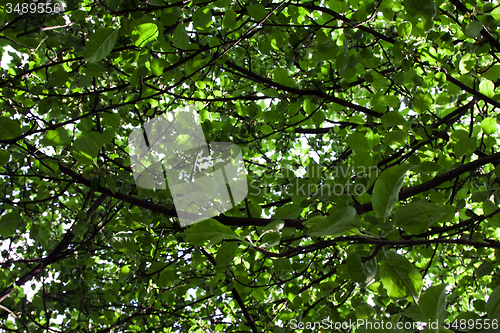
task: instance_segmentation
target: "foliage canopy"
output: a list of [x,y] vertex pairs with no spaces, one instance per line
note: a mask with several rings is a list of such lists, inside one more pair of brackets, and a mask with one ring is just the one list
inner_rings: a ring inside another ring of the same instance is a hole
[[[85,1],[69,0],[62,13],[9,13],[6,6],[17,2],[0,1],[0,47],[13,58],[0,73],[0,234],[2,242],[0,278],[0,330],[20,332],[291,332],[293,323],[336,322],[362,319],[397,322],[474,320],[474,326],[430,329],[426,331],[494,332],[494,328],[478,329],[478,324],[500,319],[500,270],[496,255],[500,245],[500,157],[497,125],[500,102],[500,7],[497,1],[469,0],[337,0],[302,2],[117,0]],[[234,142],[242,149],[248,175],[249,195],[239,206],[214,218],[182,229],[179,225],[169,190],[147,190],[135,186],[126,139],[134,127],[186,103],[197,106],[207,141]],[[26,295],[32,281],[39,283],[34,295]],[[364,326],[349,332],[371,332]],[[415,332],[395,328],[390,332]]]

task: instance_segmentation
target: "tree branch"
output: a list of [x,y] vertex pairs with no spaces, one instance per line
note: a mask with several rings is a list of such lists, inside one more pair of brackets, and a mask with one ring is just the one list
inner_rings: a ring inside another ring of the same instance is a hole
[[227,59],[224,65],[245,75],[257,82],[269,85],[277,89],[285,91],[302,96],[307,96],[307,95],[320,97],[328,101],[336,103],[343,106],[372,116],[378,118],[380,118],[383,114],[367,108],[360,105],[355,104],[327,94],[320,91],[312,90],[308,90],[300,89],[283,85],[273,81],[269,79],[259,75],[251,71],[241,67],[230,61]]
[[[42,259],[40,263],[37,266],[17,280],[15,283],[8,287],[3,289],[0,293],[0,303],[14,291],[14,285],[21,286],[33,278],[40,274],[45,267],[55,262],[59,261],[64,250],[68,249],[68,247],[72,241],[75,236],[71,230],[68,230],[63,238],[56,247],[46,258]],[[104,201],[108,196],[107,194],[102,194],[92,205],[87,212],[87,217],[89,217]],[[0,315],[1,318],[5,313],[5,312]]]

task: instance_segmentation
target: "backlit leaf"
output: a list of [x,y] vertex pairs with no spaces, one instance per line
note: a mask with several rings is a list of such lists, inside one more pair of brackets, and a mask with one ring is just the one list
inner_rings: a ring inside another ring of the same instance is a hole
[[346,207],[332,210],[328,216],[319,221],[307,221],[303,223],[307,228],[307,234],[311,236],[330,236],[334,237],[351,233],[357,231],[361,223],[356,211],[351,205]]
[[198,8],[193,14],[193,24],[195,28],[195,29],[204,31],[203,30],[209,27],[212,23],[212,15],[209,9],[207,8]]
[[137,40],[135,41],[135,45],[138,46],[143,46],[147,43],[151,41],[153,41],[157,39],[159,32],[158,26],[154,23],[145,23],[139,25],[135,27],[134,31],[132,33],[133,36],[137,36]]
[[393,209],[399,200],[399,192],[402,186],[406,172],[408,168],[402,165],[398,165],[387,169],[382,172],[375,183],[373,191],[372,202],[373,208],[378,217],[382,217],[384,222],[385,222],[390,215]]
[[490,98],[494,96],[495,94],[494,89],[495,91],[495,87],[494,83],[489,80],[485,79],[479,85],[479,91],[483,94]]
[[392,251],[385,251],[381,262],[380,271],[381,280],[385,289],[386,289],[389,297],[401,298],[409,296],[417,303],[419,299],[421,289],[423,285],[422,277],[416,268],[404,257]]
[[49,130],[42,141],[42,144],[52,146],[59,146],[67,144],[70,142],[69,137],[66,131],[63,127],[59,127],[54,130]]
[[220,242],[224,239],[240,239],[230,228],[213,219],[207,219],[207,220],[191,225],[184,231],[182,235],[187,242],[193,245],[198,246],[202,246],[207,243],[210,246],[214,245]]
[[418,200],[410,203],[400,208],[394,213],[393,221],[394,227],[399,227],[411,234],[418,234],[427,230],[429,226],[440,220],[447,212],[445,208],[433,203],[422,200]]
[[481,121],[481,127],[485,133],[489,135],[495,133],[497,130],[497,123],[495,119],[493,118],[486,118]]
[[86,61],[90,63],[94,63],[99,61],[107,57],[111,52],[118,38],[118,30],[111,28],[100,28],[90,37],[89,41],[87,41],[84,52],[84,57]]
[[0,139],[12,139],[21,136],[22,134],[21,128],[18,121],[4,117],[0,117]]

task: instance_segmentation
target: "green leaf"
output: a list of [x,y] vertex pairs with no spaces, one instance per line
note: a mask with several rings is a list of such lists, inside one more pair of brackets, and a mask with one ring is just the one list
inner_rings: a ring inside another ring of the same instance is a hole
[[348,275],[351,280],[355,282],[359,283],[363,286],[367,285],[375,276],[377,269],[377,261],[375,257],[363,263],[361,257],[361,255],[357,252],[353,252],[347,257],[346,262],[346,266]]
[[[496,211],[499,207],[490,200],[485,200],[483,204],[483,209],[484,215],[489,215]],[[488,218],[488,222],[496,227],[500,227],[500,213],[498,213]],[[498,176],[497,174],[500,173],[500,168],[498,165],[495,170],[495,174]]]
[[137,250],[137,245],[134,239],[133,234],[125,232],[119,232],[112,236],[111,242],[110,242],[112,247],[117,250],[125,253],[134,257],[135,257]]
[[411,296],[417,304],[423,283],[421,275],[415,267],[404,257],[392,251],[384,251],[383,259],[380,268],[380,274],[383,285],[386,290],[389,297],[401,298]]
[[161,76],[163,73],[164,68],[167,67],[167,62],[163,59],[152,59],[150,63],[150,67],[154,75],[159,76]]
[[261,217],[263,209],[262,208],[259,203],[253,200],[248,202],[248,208],[250,216],[255,217]]
[[424,200],[418,200],[410,203],[400,208],[394,213],[393,224],[395,227],[399,227],[411,234],[419,234],[427,230],[429,226],[440,220],[447,212],[445,208]]
[[368,72],[364,73],[363,78],[365,81],[369,83],[374,81],[374,79],[373,75],[370,71],[366,71]]
[[49,83],[53,86],[64,86],[67,81],[69,76],[68,74],[69,73],[64,70],[58,70],[49,74]]
[[100,148],[101,144],[100,144],[93,139],[89,137],[83,137],[76,140],[75,140],[74,144],[74,148],[81,152],[85,153],[86,154],[90,157],[92,158],[96,158],[98,156],[98,152]]
[[16,120],[10,119],[6,117],[0,117],[0,139],[6,139],[4,140],[12,139],[18,137],[22,135],[22,131],[18,121]]
[[354,132],[349,135],[345,140],[349,147],[354,151],[370,151],[370,145],[369,145],[367,137],[363,134],[358,132]]
[[102,135],[101,133],[94,131],[92,131],[88,133],[87,132],[86,137],[92,140],[97,145],[98,149],[101,149],[103,147],[104,143],[103,133]]
[[312,99],[307,98],[304,100],[303,107],[305,112],[309,115],[316,109],[317,105]]
[[454,131],[451,136],[451,138],[458,141],[459,140],[463,138],[467,138],[469,137],[469,133],[467,131],[460,129],[455,131]]
[[232,262],[235,256],[236,252],[238,248],[238,242],[232,241],[230,242],[225,242],[221,245],[217,251],[216,260],[217,264],[220,265],[224,265]]
[[10,159],[11,154],[10,151],[6,150],[0,150],[0,166],[5,166],[3,165],[7,164]]
[[85,72],[85,74],[91,77],[99,77],[103,74],[104,70],[99,64],[91,64],[93,65],[88,65],[84,72]]
[[427,289],[422,295],[419,301],[418,306],[420,310],[426,321],[434,321],[439,320],[439,322],[443,321],[447,318],[446,305],[446,284],[439,284],[441,285],[432,286]]
[[494,268],[492,263],[490,262],[484,262],[476,269],[475,274],[475,276],[478,278],[489,275],[491,274]]
[[279,220],[284,219],[290,219],[297,218],[301,213],[305,209],[298,204],[294,203],[292,204],[284,205],[284,206],[277,208],[275,214],[274,213],[274,218]]
[[116,186],[115,181],[112,175],[108,174],[105,177],[106,187],[113,193],[117,192],[116,191]]
[[343,73],[346,69],[349,62],[349,56],[347,53],[341,52],[336,59],[335,63],[336,65],[336,69],[340,72],[338,73]]
[[426,112],[429,107],[433,104],[433,101],[431,95],[427,93],[423,94],[417,94],[413,101],[413,105],[414,109],[417,113],[421,113]]
[[254,4],[256,5],[250,5],[246,7],[247,10],[250,16],[256,20],[259,21],[265,18],[268,14],[268,13],[264,6],[263,6],[259,4]]
[[266,225],[263,230],[266,231],[270,230],[273,231],[277,232],[281,230],[285,226],[285,222],[282,220],[274,220]]
[[122,277],[127,276],[130,271],[130,265],[125,265],[127,266],[123,266],[120,270],[120,274],[119,272],[120,277]]
[[210,27],[213,22],[212,19],[212,15],[209,8],[198,8],[193,14],[192,19],[193,21],[193,25],[196,30],[198,30],[202,31]]
[[24,224],[24,221],[21,215],[17,213],[12,212],[2,216],[0,220],[0,236],[5,237],[3,238],[9,237],[15,234],[17,230],[23,228]]
[[499,319],[500,321],[500,286],[497,286],[493,291],[489,297],[488,301],[486,305],[486,310],[489,319]]
[[481,127],[485,133],[485,134],[490,135],[496,132],[497,130],[497,123],[495,119],[493,118],[484,118],[481,123]]
[[374,97],[373,105],[377,106],[388,107],[386,106],[393,107],[397,107],[400,103],[400,97],[392,95],[380,95],[375,98]]
[[[495,81],[499,79],[500,79],[500,65],[494,65],[490,67],[489,68],[487,72],[483,74],[484,78],[489,79],[487,80]],[[499,6],[498,8],[500,8]]]
[[403,131],[398,128],[395,128],[386,134],[385,138],[385,142],[388,144],[397,143],[399,144],[404,143],[407,136],[407,133]]
[[83,137],[76,140],[75,141],[73,146],[74,150],[73,149],[75,159],[83,163],[93,165],[93,159],[97,157],[100,148],[98,144],[92,139],[88,137]]
[[263,89],[262,93],[267,96],[272,98],[276,98],[279,97],[279,92],[274,88],[269,88],[264,90]]
[[382,172],[377,180],[376,180],[373,191],[372,202],[373,208],[377,216],[383,218],[384,223],[390,215],[392,210],[399,200],[399,192],[401,187],[402,187],[406,172],[408,168],[402,165],[398,165],[387,169]]
[[381,118],[382,122],[383,122],[384,126],[389,127],[387,128],[399,125],[404,125],[406,122],[405,118],[402,116],[400,112],[396,111],[392,111],[384,114]]
[[267,296],[267,292],[266,292],[265,288],[254,288],[252,291],[252,296],[259,302],[264,302]]
[[159,32],[158,26],[154,23],[144,23],[135,27],[134,31],[132,33],[133,36],[136,36],[137,39],[134,44],[137,46],[143,46],[149,42],[157,39]]
[[266,135],[270,134],[274,131],[271,126],[265,124],[260,127],[261,132]]
[[173,37],[173,45],[178,48],[183,49],[187,49],[189,46],[189,37],[183,23],[179,23],[181,24],[178,24],[174,32]]
[[105,126],[108,126],[116,128],[120,126],[120,122],[121,120],[120,116],[116,113],[112,113],[106,112],[104,113],[102,113],[102,119],[101,124]]
[[469,53],[466,53],[462,58],[460,61],[459,66],[460,71],[464,73],[466,73],[470,72],[475,65],[476,63],[476,56]]
[[[484,320],[479,314],[472,312],[466,312],[462,311],[458,314],[459,315],[455,317],[454,322],[458,323],[463,322],[461,323],[466,323],[470,320],[475,323],[480,323]],[[492,331],[486,331],[471,329],[472,330],[465,329],[464,332],[480,332],[485,333],[490,332]],[[469,327],[473,328],[473,324]],[[490,321],[490,325],[491,327],[491,323]],[[476,303],[475,301],[474,304]]]
[[488,97],[492,98],[495,94],[494,89],[495,91],[495,86],[493,82],[489,80],[485,79],[479,84],[479,90],[480,92]]
[[321,126],[326,118],[324,112],[320,110],[319,110],[315,112],[311,118],[311,119],[313,123],[316,127],[321,127]]
[[398,24],[396,29],[398,34],[401,38],[406,38],[411,35],[412,27],[412,23],[410,22],[400,22],[402,23]]
[[317,224],[319,224],[323,222],[326,218],[326,216],[318,215],[320,216],[315,216],[310,218],[303,222],[304,225],[310,225],[311,227]]
[[474,20],[468,24],[464,32],[466,36],[471,38],[475,37],[479,35],[483,27],[481,23],[481,22]]
[[454,146],[454,152],[458,158],[459,157],[460,157],[467,154],[472,154],[477,148],[477,139],[475,138],[464,137],[459,140]]
[[41,143],[44,145],[53,146],[53,147],[65,145],[70,143],[70,140],[66,130],[62,127],[59,127],[54,130],[49,130],[45,135]]
[[203,81],[196,81],[195,84],[197,88],[202,90],[206,88],[206,83]]
[[208,243],[208,247],[214,245],[220,242],[224,239],[236,239],[241,240],[233,231],[232,229],[213,219],[208,219],[201,222],[196,223],[188,227],[182,234],[183,238],[189,243],[196,246],[202,246]]
[[83,55],[86,61],[90,63],[94,63],[99,61],[107,57],[111,52],[118,38],[118,30],[111,28],[101,28],[96,31],[90,38],[87,42],[84,50]]
[[261,247],[264,248],[270,248],[275,246],[279,244],[281,239],[281,236],[279,232],[272,231],[268,231],[263,234],[261,240]]
[[418,306],[419,305],[411,304],[410,306],[403,311],[403,315],[409,318],[413,319],[413,321],[417,321],[424,322],[426,321],[425,317],[423,316]]
[[490,13],[493,18],[497,21],[500,21],[500,6],[498,6]]
[[291,86],[291,79],[288,72],[285,68],[280,67],[276,67],[273,72],[274,74],[274,80],[278,83],[287,86]]
[[432,0],[404,0],[403,2],[406,10],[408,11],[408,14],[426,18],[426,19],[431,20],[436,16],[438,7],[436,3]]
[[357,232],[360,227],[361,223],[360,219],[355,209],[351,206],[340,208],[335,208],[331,210],[328,216],[321,220],[315,219],[308,220],[303,223],[307,227],[306,233],[310,236],[331,236],[333,237],[350,234],[353,232]]
[[81,236],[85,235],[89,228],[90,224],[82,221],[81,221],[77,223],[72,227],[72,232],[77,236]]
[[236,18],[237,20],[237,16],[236,13],[231,9],[229,9],[225,12],[222,23],[224,28],[229,29],[233,29],[236,27],[237,23]]

